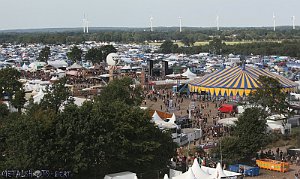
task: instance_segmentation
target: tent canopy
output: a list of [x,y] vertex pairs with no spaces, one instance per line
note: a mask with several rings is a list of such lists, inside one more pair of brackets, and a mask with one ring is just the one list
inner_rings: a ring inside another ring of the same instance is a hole
[[209,174],[208,174],[201,169],[197,160],[197,157],[196,159],[195,157],[194,162],[191,168],[192,168],[192,171],[197,179],[208,178],[209,178]]
[[192,79],[196,77],[197,75],[191,72],[189,68],[187,68],[187,70],[183,73],[181,75],[186,77],[190,79],[192,78]]
[[76,63],[75,63],[66,69],[71,70],[81,69],[84,68],[82,66]]
[[225,119],[221,119],[217,121],[218,124],[222,124],[226,126],[234,126],[236,121],[238,121],[238,118],[223,118]]
[[264,69],[250,67],[248,66],[242,67],[238,66],[231,68],[226,68],[212,73],[205,76],[200,80],[194,80],[189,83],[190,91],[197,92],[205,91],[215,96],[221,95],[222,96],[234,96],[238,95],[241,96],[248,95],[254,90],[262,86],[258,80],[259,76],[266,76],[271,77],[277,79],[285,90],[289,91],[293,91],[299,85],[284,77],[270,72]]

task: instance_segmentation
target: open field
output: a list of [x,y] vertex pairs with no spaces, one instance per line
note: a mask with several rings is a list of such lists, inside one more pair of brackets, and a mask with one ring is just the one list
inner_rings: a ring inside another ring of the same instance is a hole
[[[281,43],[281,41],[225,41],[225,44],[228,45],[232,45],[243,44],[252,43],[267,42],[274,42]],[[194,43],[194,46],[199,46],[208,45],[209,43],[209,41],[198,41]],[[150,45],[159,46],[163,43],[161,42],[152,42],[148,43]],[[179,41],[174,43],[176,44],[180,47],[184,46],[185,45],[181,42]]]

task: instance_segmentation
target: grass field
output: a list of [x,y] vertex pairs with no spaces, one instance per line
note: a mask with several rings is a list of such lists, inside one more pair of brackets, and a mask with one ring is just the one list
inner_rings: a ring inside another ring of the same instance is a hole
[[[263,42],[261,41],[225,41],[225,44],[228,45],[244,44],[248,43]],[[195,46],[199,46],[208,45],[209,43],[209,41],[197,41],[199,42],[195,42],[194,45]],[[159,42],[152,42],[147,44],[149,44],[150,45],[159,46],[163,43]],[[178,44],[179,47],[181,47],[185,45],[181,42],[177,42],[174,44]],[[281,43],[281,41],[269,41],[272,42],[276,42]]]

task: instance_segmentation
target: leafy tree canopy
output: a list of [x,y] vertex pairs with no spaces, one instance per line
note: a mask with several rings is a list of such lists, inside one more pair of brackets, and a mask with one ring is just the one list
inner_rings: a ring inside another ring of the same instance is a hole
[[150,122],[150,117],[148,111],[141,110],[138,105],[141,101],[140,91],[136,88],[131,88],[132,81],[127,78],[112,81],[93,102],[85,102],[80,108],[71,103],[66,105],[63,111],[56,111],[64,100],[66,95],[64,86],[61,81],[49,90],[40,105],[31,103],[28,107],[27,112],[22,114],[9,116],[9,120],[5,120],[0,130],[0,153],[1,151],[0,169],[15,168],[43,168],[66,170],[72,171],[76,178],[102,178],[105,174],[123,171],[144,172],[155,169],[160,169],[166,166],[175,151],[175,146],[169,133],[162,132]]
[[76,45],[72,47],[70,52],[67,53],[67,57],[75,63],[76,62],[80,61],[82,56],[82,51],[83,50],[79,49]]
[[[261,109],[257,108],[247,108],[244,112],[238,119],[232,133],[231,137],[226,137],[221,140],[221,149],[224,160],[230,163],[241,162],[247,163],[251,163],[251,159],[255,157],[257,152],[263,147],[267,146],[266,123],[266,119],[262,118]],[[217,153],[220,153],[219,149]]]
[[98,63],[98,65],[101,61],[102,63],[102,50],[99,48],[92,48],[89,50],[88,51],[85,56],[85,59],[92,62],[93,63]]
[[116,53],[117,52],[116,48],[112,45],[107,45],[103,46],[100,48],[102,52],[102,61],[105,61],[108,54],[112,53]]
[[257,90],[250,94],[249,98],[249,102],[255,106],[263,107],[263,110],[267,112],[266,113],[265,115],[278,114],[285,114],[290,115],[291,113],[288,109],[289,105],[287,101],[286,102],[287,97],[287,93],[284,92],[283,87],[278,80],[273,78],[264,76],[260,76],[258,79],[259,83],[260,81],[261,88],[258,88]]
[[0,122],[2,118],[3,120],[5,117],[9,115],[9,110],[6,104],[4,104],[0,103]]
[[110,82],[108,86],[104,89],[101,91],[101,95],[97,98],[94,100],[99,101],[102,103],[109,104],[113,102],[114,101],[119,101],[131,106],[136,106],[140,105],[143,99],[142,94],[142,90],[140,86],[133,86],[133,83],[131,78],[126,77],[122,79],[116,79]]
[[64,102],[66,102],[69,98],[70,93],[68,88],[65,86],[66,82],[66,78],[62,78],[53,84],[51,87],[47,88],[46,93],[44,97],[41,101],[41,107],[43,107],[45,109],[49,109],[53,110],[57,113]]
[[24,105],[26,101],[25,100],[25,93],[23,89],[22,83],[17,80],[19,80],[21,75],[19,71],[15,69],[11,68],[0,69],[0,99],[2,99],[5,97],[11,102],[13,106],[17,108],[19,111],[19,113],[21,109]]
[[49,58],[51,52],[50,51],[50,47],[47,46],[45,47],[41,50],[37,59],[38,61],[47,62]]
[[166,54],[174,52],[178,49],[178,45],[173,43],[172,41],[168,40],[165,41],[161,44],[160,49],[162,53],[166,53]]

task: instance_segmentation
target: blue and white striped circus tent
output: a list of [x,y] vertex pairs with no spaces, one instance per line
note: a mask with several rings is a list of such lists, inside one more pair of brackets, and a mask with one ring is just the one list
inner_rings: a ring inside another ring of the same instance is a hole
[[214,96],[248,96],[251,92],[256,90],[262,86],[258,80],[259,76],[266,76],[271,77],[276,79],[280,82],[283,87],[285,91],[289,92],[296,91],[298,84],[282,76],[272,73],[265,69],[255,68],[247,66],[243,67],[237,66],[238,67],[227,68],[220,70],[204,76],[202,78],[194,80],[189,83],[189,88],[190,92],[200,92],[204,91]]

